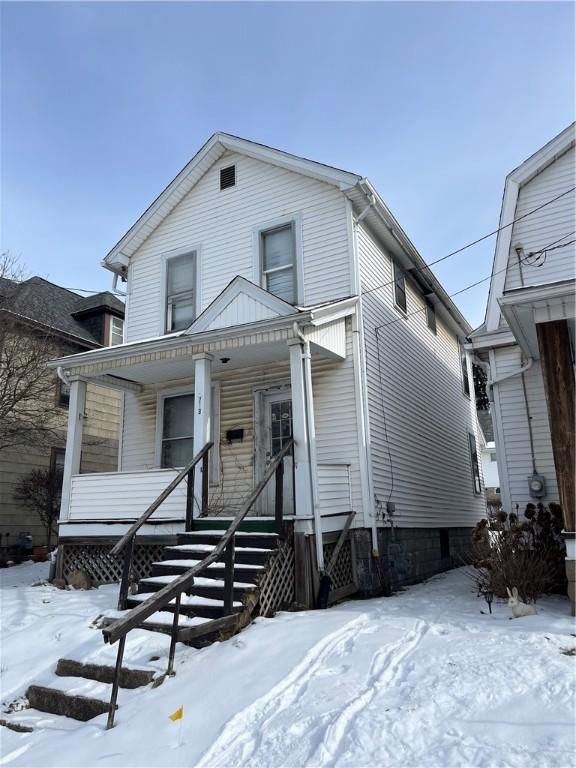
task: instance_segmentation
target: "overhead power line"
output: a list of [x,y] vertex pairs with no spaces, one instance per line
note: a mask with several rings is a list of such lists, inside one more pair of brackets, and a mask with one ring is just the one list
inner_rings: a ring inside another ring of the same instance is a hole
[[[419,272],[425,271],[432,266],[448,259],[492,237],[501,231],[530,216],[542,209],[574,191],[576,186],[573,187],[509,222],[465,245],[437,259],[428,263],[424,267],[415,268],[406,273],[410,275]],[[391,280],[361,292],[362,295],[366,295],[386,287],[394,284],[395,280]]]
[[[528,253],[523,257],[519,259],[520,263],[524,263],[529,259],[541,254],[546,254],[555,250],[567,247],[572,244],[576,243],[576,239],[556,245],[559,241],[576,233],[576,230],[565,235],[538,251]],[[508,270],[508,265],[502,269],[498,270],[483,278],[468,285],[449,295],[452,298],[465,292],[491,279],[495,275]],[[398,322],[402,322],[407,318],[421,313],[426,311],[427,307],[423,307],[401,316],[381,325],[375,326],[374,330],[377,331],[383,328]],[[545,260],[544,259],[541,263],[535,266],[539,267],[543,265]]]

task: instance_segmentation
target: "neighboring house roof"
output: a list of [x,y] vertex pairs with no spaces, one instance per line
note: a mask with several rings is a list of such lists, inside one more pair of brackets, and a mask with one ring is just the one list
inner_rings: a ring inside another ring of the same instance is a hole
[[492,418],[490,411],[486,410],[478,410],[477,412],[478,420],[484,436],[486,443],[494,442],[494,432]]
[[213,135],[145,211],[136,222],[104,258],[102,266],[124,275],[130,258],[172,210],[193,188],[214,163],[227,152],[239,153],[336,186],[360,209],[370,205],[370,210],[365,216],[366,223],[372,227],[391,253],[398,258],[404,268],[420,285],[431,300],[444,306],[450,319],[456,326],[460,334],[469,335],[471,327],[428,267],[426,263],[372,185],[365,177],[254,142],[224,133],[218,132]]
[[[43,278],[35,276],[20,283],[4,278],[0,278],[0,309],[20,318],[51,329],[56,332],[73,338],[91,347],[101,346],[99,340],[74,315],[86,312],[86,305],[93,297],[84,298],[73,292],[48,281]],[[98,294],[97,307],[106,307],[123,316],[124,312],[123,304],[109,292]]]
[[503,293],[506,277],[506,271],[512,238],[513,226],[505,226],[514,220],[517,202],[520,189],[570,149],[576,142],[576,122],[570,125],[506,176],[499,224],[500,230],[497,236],[485,321],[482,327],[474,333],[479,336],[481,332],[491,332],[497,330],[500,318],[498,299]]
[[124,317],[125,307],[124,303],[111,293],[107,291],[81,298],[76,309],[73,314],[76,316],[99,309],[105,309]]

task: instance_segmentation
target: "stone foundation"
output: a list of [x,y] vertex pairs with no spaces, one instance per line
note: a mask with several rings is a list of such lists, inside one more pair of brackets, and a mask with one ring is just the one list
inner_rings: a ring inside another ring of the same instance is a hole
[[379,557],[376,562],[372,556],[372,546],[371,531],[367,529],[358,529],[353,532],[355,541],[356,565],[359,593],[363,597],[390,594],[401,587],[420,582],[442,572],[464,564],[464,559],[470,550],[472,528],[393,528],[378,529]]

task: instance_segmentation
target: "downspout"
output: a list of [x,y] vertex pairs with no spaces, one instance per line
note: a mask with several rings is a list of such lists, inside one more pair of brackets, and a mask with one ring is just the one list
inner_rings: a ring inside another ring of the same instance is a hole
[[62,381],[65,385],[70,386],[70,381],[63,369],[62,366],[58,366],[56,370],[58,378]]
[[377,557],[379,553],[377,524],[377,520],[374,508],[374,501],[373,482],[370,449],[370,431],[368,415],[368,398],[365,366],[362,357],[362,351],[365,347],[363,328],[363,313],[357,239],[357,227],[375,205],[376,200],[374,194],[368,194],[369,203],[356,219],[352,215],[352,226],[354,273],[355,286],[353,292],[357,293],[359,298],[356,312],[352,319],[353,356],[355,369],[358,373],[359,385],[361,392],[361,404],[362,412],[361,417],[364,423],[365,451],[364,459],[366,463],[367,480],[370,509],[370,519],[372,546],[372,554]]
[[308,435],[308,460],[312,495],[316,553],[318,567],[320,574],[324,574],[324,560],[322,526],[319,505],[319,497],[317,477],[317,459],[315,429],[313,411],[313,400],[310,343],[302,333],[298,324],[294,323],[294,332],[303,344],[304,348],[302,355],[304,366],[304,378],[306,427]]

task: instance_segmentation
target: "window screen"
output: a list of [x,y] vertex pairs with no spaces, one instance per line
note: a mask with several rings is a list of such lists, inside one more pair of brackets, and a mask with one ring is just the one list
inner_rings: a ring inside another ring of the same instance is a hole
[[296,303],[295,256],[294,227],[290,224],[279,228],[267,231],[261,233],[262,263],[262,271],[264,286],[269,292],[290,303]]
[[193,456],[194,394],[185,394],[164,398],[161,458],[161,468],[185,466]]
[[166,263],[166,279],[167,283],[166,290],[167,299],[166,314],[166,331],[170,332],[184,329],[190,326],[194,319],[195,315],[195,253],[190,253],[168,259]]

